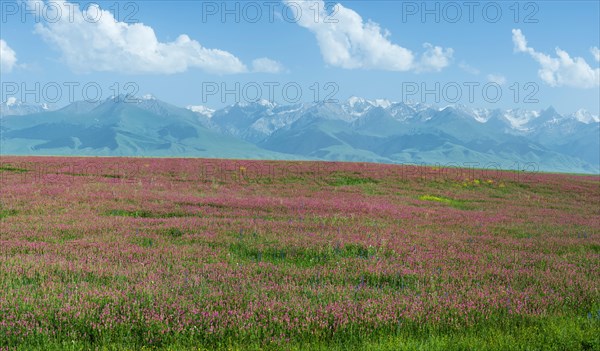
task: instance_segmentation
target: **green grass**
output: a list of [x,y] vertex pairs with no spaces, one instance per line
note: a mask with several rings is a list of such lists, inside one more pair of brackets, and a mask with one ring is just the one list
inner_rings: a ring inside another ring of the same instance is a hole
[[141,247],[148,248],[153,247],[155,243],[153,239],[148,237],[137,237],[133,239],[132,238],[131,242]]
[[365,178],[356,176],[346,175],[337,175],[328,180],[327,179],[327,184],[334,186],[349,186],[369,184],[377,184],[378,180],[369,177]]
[[394,333],[363,338],[349,330],[339,336],[327,341],[308,337],[304,339],[290,341],[262,342],[253,341],[251,334],[237,340],[233,338],[198,337],[186,332],[161,334],[159,326],[146,329],[144,334],[137,328],[123,327],[110,333],[90,336],[90,341],[72,341],[67,338],[57,340],[44,335],[28,338],[27,344],[13,345],[15,350],[139,350],[296,350],[340,350],[419,351],[423,350],[446,351],[480,350],[485,351],[500,350],[515,351],[530,350],[559,351],[600,350],[600,319],[593,320],[583,317],[541,317],[537,319],[525,319],[515,318],[507,320],[500,324],[488,322],[444,333],[428,325],[405,325],[399,324]]
[[0,208],[0,219],[2,219],[6,218],[10,216],[14,216],[18,214],[18,211],[13,209],[8,209]]
[[160,231],[160,234],[170,237],[174,238],[178,238],[182,236],[183,236],[184,232],[180,229],[179,228],[171,227],[172,228],[167,228]]
[[142,210],[129,211],[127,210],[120,210],[110,210],[105,212],[104,215],[109,216],[125,217],[140,218],[169,218],[192,217],[196,214],[192,214],[181,212],[153,213],[153,212]]
[[110,216],[128,217],[139,218],[151,218],[152,216],[153,215],[149,212],[145,211],[137,211],[117,210],[110,210],[105,213],[105,215]]
[[374,247],[367,247],[356,244],[337,245],[322,248],[290,247],[282,248],[273,246],[260,248],[256,247],[255,243],[240,242],[229,245],[229,252],[238,259],[245,262],[269,262],[275,264],[287,264],[300,267],[311,267],[326,264],[344,258],[350,258],[371,259],[378,255],[388,255],[390,254]]
[[521,239],[530,239],[530,238],[539,236],[539,234],[534,234],[530,231],[517,228],[503,228],[504,232],[514,238]]
[[61,244],[67,242],[80,239],[83,237],[83,234],[75,230],[66,230],[62,229],[55,232],[56,242]]
[[[307,174],[274,179],[265,187],[236,182],[219,188],[210,184],[172,183],[173,189],[158,181],[120,187],[103,182],[87,183],[67,197],[54,196],[55,184],[35,184],[25,196],[20,187],[0,205],[1,226],[9,236],[0,247],[0,308],[0,350],[495,350],[600,350],[600,310],[596,281],[599,248],[597,224],[585,220],[593,217],[598,182],[567,180],[580,188],[574,194],[545,184],[473,180],[465,187],[462,180],[406,181],[376,176],[372,179],[363,172],[340,171],[320,178]],[[337,193],[340,202],[354,199],[398,209],[397,215],[334,204]],[[292,328],[280,319],[284,316],[306,321],[316,316],[319,322],[302,324],[304,328]],[[478,304],[472,309],[451,304],[439,309],[442,299]],[[470,300],[469,295],[488,292],[499,305],[487,304],[487,296]],[[380,307],[387,309],[388,323],[374,322]],[[261,208],[246,200],[266,197],[274,199]],[[513,292],[524,299],[524,310],[514,309]],[[348,324],[337,324],[335,312],[350,316]],[[245,313],[224,323],[230,311]],[[217,311],[220,319],[211,319],[202,313]],[[218,331],[207,331],[213,321],[220,322]],[[108,306],[106,324],[102,324],[102,309]],[[161,319],[148,318],[155,312]],[[178,177],[170,171],[167,178]]]
[[364,284],[367,286],[382,289],[389,288],[397,291],[401,291],[405,289],[414,289],[419,282],[420,278],[415,275],[403,275],[399,273],[391,274],[384,274],[366,273],[360,276],[359,284]]
[[448,205],[451,207],[464,210],[468,210],[473,208],[467,201],[461,200],[452,199],[443,197],[428,195],[423,195],[419,197],[419,200],[426,201],[430,201],[437,202]]
[[5,172],[23,173],[30,172],[28,171],[30,170],[26,169],[15,167],[8,165],[0,165],[0,171]]

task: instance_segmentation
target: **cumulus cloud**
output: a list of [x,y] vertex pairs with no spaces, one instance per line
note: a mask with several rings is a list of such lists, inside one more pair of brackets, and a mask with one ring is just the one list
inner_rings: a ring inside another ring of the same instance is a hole
[[[139,23],[130,24],[117,21],[110,11],[103,10],[93,3],[85,9],[80,9],[77,3],[69,3],[64,0],[52,0],[52,6],[48,6],[47,10],[51,11],[56,7],[60,8],[62,14],[74,13],[74,16],[60,16],[58,22],[37,23],[34,30],[48,43],[56,47],[61,53],[64,60],[74,71],[80,72],[99,71],[108,72],[168,74],[184,72],[191,68],[197,68],[210,73],[229,74],[248,72],[246,65],[238,58],[227,51],[203,47],[200,43],[183,34],[170,42],[160,42],[152,27]],[[48,5],[42,1],[36,0],[28,3],[31,8],[38,11]]]
[[488,81],[491,82],[498,83],[496,84],[502,85],[506,84],[506,79],[503,75],[497,74],[488,74],[487,77]]
[[[520,29],[512,29],[512,38],[514,45],[514,51],[528,53],[540,66],[538,73],[539,77],[550,86],[555,87],[565,86],[579,88],[592,88],[600,86],[600,68],[593,68],[581,57],[572,57],[566,52],[557,47],[555,50],[557,56],[555,57],[541,53],[528,46],[527,40]],[[595,54],[592,47],[592,53]]]
[[252,68],[253,72],[262,73],[280,73],[284,71],[284,68],[282,64],[276,61],[272,60],[268,58],[261,58],[253,60],[252,64]]
[[453,52],[452,48],[447,49],[427,43],[423,44],[425,51],[420,55],[414,53],[410,50],[393,43],[389,39],[390,34],[387,30],[383,30],[377,23],[370,21],[365,22],[361,16],[353,10],[345,7],[338,3],[333,14],[329,13],[323,0],[284,0],[299,25],[309,30],[315,34],[324,61],[330,65],[347,69],[378,69],[392,71],[439,71],[449,65]]
[[477,75],[480,73],[480,70],[475,67],[472,66],[463,61],[461,61],[458,65],[459,68],[466,72],[470,74]]
[[517,52],[526,52],[528,51],[527,42],[525,37],[520,29],[513,29],[512,32],[513,36],[512,38],[514,45],[514,51]]
[[453,48],[445,49],[439,46],[434,46],[429,43],[424,43],[423,46],[425,49],[424,53],[421,56],[421,61],[414,67],[418,71],[427,71],[431,70],[435,71],[439,71],[443,68],[448,66],[452,57],[453,53]]
[[0,68],[3,73],[7,73],[12,71],[15,66],[17,61],[17,57],[15,51],[9,47],[5,40],[0,39]]
[[600,49],[597,47],[592,47],[590,50],[596,61],[600,61]]

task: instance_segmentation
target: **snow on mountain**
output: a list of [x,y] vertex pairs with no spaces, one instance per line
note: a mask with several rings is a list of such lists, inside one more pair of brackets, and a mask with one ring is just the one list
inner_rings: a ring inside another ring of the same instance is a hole
[[[197,150],[209,144],[218,155],[230,155],[229,144],[237,140],[239,147],[245,150],[252,147],[261,152],[274,152],[330,160],[376,160],[388,162],[438,162],[442,160],[509,161],[534,159],[543,161],[547,169],[597,173],[599,117],[582,109],[569,115],[561,114],[551,107],[543,110],[475,108],[458,104],[446,106],[442,109],[422,103],[406,102],[393,102],[381,99],[369,100],[357,96],[338,103],[320,102],[279,105],[265,100],[232,104],[217,110],[201,105],[191,105],[184,109],[163,102],[150,95],[139,97],[121,95],[96,103],[81,101],[70,104],[61,110],[30,118],[7,118],[2,121],[3,134],[14,146],[28,140],[24,147],[42,147],[52,151],[57,148],[69,148],[79,150],[80,146],[98,149],[105,148],[125,153],[136,153],[141,150],[149,155],[155,155],[156,150],[170,150],[168,154],[177,153],[174,142],[191,142],[185,146]],[[1,115],[26,114],[49,110],[49,106],[25,104],[12,98],[0,105]],[[47,143],[39,144],[39,136],[21,124],[28,120],[32,123],[30,127],[50,128],[50,132],[43,135]],[[138,126],[152,127],[151,132],[141,131]],[[107,134],[100,134],[89,126],[102,129]],[[127,140],[124,144],[114,136],[122,132],[119,136]],[[151,148],[138,140],[151,140]],[[64,124],[40,122],[47,119]],[[116,121],[122,130],[114,129]],[[66,129],[70,138],[63,138]],[[132,140],[128,135],[136,135]]]
[[46,103],[29,103],[21,101],[14,97],[9,97],[6,102],[0,103],[0,116],[19,116],[49,111],[53,110],[53,107]]
[[194,105],[190,105],[185,108],[208,118],[212,118],[213,114],[214,114],[215,110],[207,107],[205,106],[200,105],[192,106]]
[[[288,127],[301,118],[322,118],[352,123],[362,118],[376,109],[381,109],[398,121],[404,123],[411,123],[411,121],[426,121],[447,108],[451,108],[465,116],[469,116],[479,123],[490,123],[491,120],[500,121],[505,124],[506,132],[515,132],[522,135],[532,133],[554,126],[576,123],[587,124],[600,123],[600,117],[582,109],[570,114],[561,115],[551,107],[545,110],[528,110],[519,108],[502,110],[498,109],[476,108],[459,104],[453,104],[440,108],[418,102],[409,101],[396,103],[386,99],[375,99],[371,100],[356,96],[352,96],[345,101],[338,103],[327,103],[323,102],[282,105],[263,99],[253,102],[240,102],[217,110],[201,105],[190,105],[186,108],[202,117],[205,123],[217,125],[223,130],[231,130],[234,135],[248,133],[267,136],[282,128]],[[145,110],[162,115],[169,115],[174,107],[161,101],[151,94],[146,94],[139,98],[122,95],[109,98],[117,102],[132,103]],[[44,104],[31,104],[22,102],[10,96],[5,103],[0,104],[0,116],[23,115],[53,110],[51,106]],[[82,102],[76,102],[66,107],[66,111],[86,111],[94,108],[99,104],[86,104],[82,107]],[[237,121],[242,119],[246,121],[238,125]],[[243,127],[246,131],[236,130]]]
[[568,116],[572,118],[573,118],[582,123],[588,124],[596,122],[596,123],[600,122],[600,118],[598,115],[594,115],[588,111],[584,109],[579,109],[579,110]]
[[539,117],[540,113],[539,111],[518,109],[509,109],[503,113],[502,117],[509,122],[512,128],[519,131],[528,131],[529,129],[528,124],[533,120]]
[[356,117],[360,117],[375,107],[380,107],[384,109],[387,109],[393,105],[394,103],[386,99],[382,99],[368,100],[360,97],[352,96],[344,103],[342,105],[343,110],[349,114]]
[[475,120],[481,123],[486,123],[489,119],[491,115],[492,110],[491,112],[489,109],[483,108],[477,108],[472,110]]
[[278,105],[273,102],[264,99],[260,99],[257,103],[258,104],[268,108],[271,109],[275,108]]
[[265,99],[260,99],[260,100],[248,102],[244,101],[235,104],[241,107],[246,107],[261,106],[268,109],[272,109],[276,107],[278,105],[273,102],[269,101]]
[[352,96],[346,102],[342,104],[342,109],[347,113],[352,116],[359,117],[363,115],[375,106],[369,101],[363,98]]
[[418,112],[415,109],[402,102],[399,102],[390,104],[390,106],[386,108],[386,111],[397,120],[402,121],[412,117]]
[[376,99],[372,101],[371,100],[371,104],[375,105],[373,106],[381,107],[385,109],[389,108],[392,104],[392,102],[386,99]]
[[484,108],[473,108],[466,106],[462,104],[458,104],[454,105],[451,105],[451,107],[468,115],[478,122],[482,123],[486,123],[490,119],[492,111],[488,109]]
[[351,96],[353,97],[348,98],[346,102],[348,106],[352,107],[350,108],[355,108],[355,106],[360,105],[370,105],[366,99],[359,97],[355,96]]
[[282,128],[287,127],[301,118],[304,110],[304,104],[298,104],[296,105],[284,106],[271,110],[269,115],[263,117],[255,121],[250,127],[251,130],[259,134],[267,136]]
[[431,106],[421,102],[416,102],[411,100],[407,100],[407,101],[403,103],[407,104],[405,105],[411,108],[417,112],[420,112],[425,111],[431,109]]

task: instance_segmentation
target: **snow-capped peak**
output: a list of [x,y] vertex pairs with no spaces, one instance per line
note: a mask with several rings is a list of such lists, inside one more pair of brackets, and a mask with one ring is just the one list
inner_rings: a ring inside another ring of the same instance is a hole
[[480,123],[486,123],[490,118],[491,111],[485,108],[472,108],[467,106],[463,104],[457,104],[448,106],[444,108],[451,107],[466,114],[470,116],[475,120]]
[[258,99],[260,100],[252,101],[241,101],[227,107],[236,106],[244,108],[260,106],[264,107],[269,110],[274,109],[277,105],[277,104],[268,100],[264,99]]
[[432,107],[427,104],[409,99],[405,101],[404,100],[403,104],[411,108],[415,111],[420,112],[428,109]]
[[368,100],[367,99],[355,96],[353,96],[347,99],[346,104],[352,108],[357,108],[355,107],[364,108],[365,106],[369,107],[372,106],[377,107],[381,107],[385,109],[391,106],[392,102],[386,99],[382,99]]
[[474,108],[476,109],[471,109],[471,113],[477,122],[484,123],[485,123],[490,119],[491,111],[485,108]]
[[358,104],[363,104],[367,103],[367,101],[366,99],[355,96],[351,96],[353,97],[348,98],[347,103],[349,106],[353,107]]
[[362,116],[366,112],[373,107],[366,99],[354,96],[348,98],[345,104],[342,105],[342,109],[351,116],[358,117]]
[[271,109],[276,107],[276,105],[275,103],[265,99],[261,99],[256,103],[260,105],[268,108]]
[[512,109],[507,109],[503,115],[503,116],[510,124],[513,129],[523,131],[529,130],[526,125],[531,121],[539,117],[541,112],[532,110]]
[[156,100],[156,98],[151,94],[146,94],[142,96],[142,100]]
[[186,108],[191,111],[200,114],[209,118],[212,118],[213,114],[214,114],[215,110],[201,105],[196,106],[190,105],[186,107]]
[[14,116],[25,115],[34,113],[38,113],[52,110],[54,108],[52,106],[46,103],[29,103],[21,101],[16,98],[11,96],[7,98],[5,102],[0,103],[0,116]]
[[594,115],[588,111],[584,109],[580,109],[570,116],[574,118],[578,121],[583,123],[588,124],[595,122],[597,123],[600,122],[600,117],[596,115]]
[[374,101],[370,101],[372,105],[386,109],[390,107],[392,104],[392,102],[386,99],[375,99]]
[[[345,112],[355,117],[359,117],[363,115],[367,112],[374,107],[379,106],[379,102],[377,106],[372,102],[366,99],[359,97],[353,96],[348,98],[346,102],[342,107]],[[384,104],[382,99],[380,103]]]

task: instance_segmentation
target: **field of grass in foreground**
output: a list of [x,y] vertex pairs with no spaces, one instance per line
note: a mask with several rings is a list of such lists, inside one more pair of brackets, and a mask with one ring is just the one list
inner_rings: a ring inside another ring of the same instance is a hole
[[0,349],[39,350],[239,349],[490,350],[600,350],[600,177],[594,176],[560,175],[384,165],[164,159],[28,158],[1,157],[0,168]]

